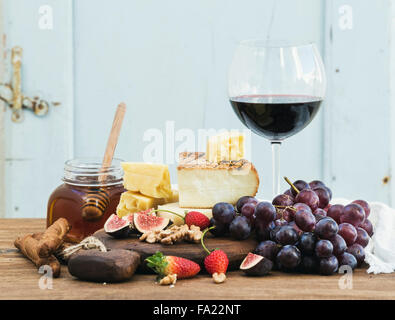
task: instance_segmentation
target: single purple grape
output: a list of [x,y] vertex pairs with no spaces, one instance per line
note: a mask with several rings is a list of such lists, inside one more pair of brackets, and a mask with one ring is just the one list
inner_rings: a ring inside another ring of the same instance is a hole
[[359,226],[367,232],[370,237],[374,236],[373,235],[373,226],[370,220],[369,219],[365,219],[363,223]]
[[247,217],[251,222],[254,218],[255,209],[256,205],[254,203],[248,202],[242,206],[241,211],[240,210],[241,215]]
[[311,211],[315,211],[318,207],[319,203],[319,198],[318,196],[313,190],[309,189],[305,189],[301,191],[300,191],[295,198],[295,201],[298,203],[304,203],[308,205],[311,209]]
[[313,189],[317,187],[325,187],[325,185],[322,181],[316,180],[314,180],[310,182],[309,185],[311,189]]
[[282,226],[278,231],[276,234],[276,242],[282,245],[291,245],[296,244],[299,239],[299,235],[298,234],[292,227],[288,226]]
[[368,218],[369,215],[371,210],[370,206],[367,201],[363,200],[356,200],[351,203],[355,203],[361,206],[364,210],[365,214],[365,218]]
[[236,215],[236,213],[234,207],[229,203],[221,202],[216,204],[215,204],[213,208],[212,209],[213,218],[219,223],[224,225],[229,224],[232,222]]
[[326,186],[324,188],[326,189],[329,194],[329,198],[331,201],[332,197],[332,192],[330,188]]
[[228,233],[229,229],[229,225],[224,225],[217,222],[216,221],[214,218],[211,218],[210,221],[210,225],[215,227],[214,229],[210,229],[210,233],[217,237],[223,236]]
[[314,230],[316,222],[315,216],[310,212],[304,210],[300,210],[296,212],[295,217],[295,222],[300,229],[306,232],[310,232]]
[[327,212],[327,216],[333,218],[339,225],[340,223],[340,216],[342,215],[344,206],[340,204],[335,204],[330,207]]
[[330,195],[326,188],[320,187],[316,187],[318,188],[314,188],[313,190],[317,195],[319,199],[319,202],[318,207],[323,209],[324,208],[329,204],[330,200]]
[[272,204],[276,206],[292,206],[294,203],[293,197],[283,194],[279,194],[281,195],[278,195],[273,199]]
[[[298,190],[299,192],[305,189],[310,189],[310,187],[308,183],[302,180],[298,180],[293,183],[293,184]],[[291,186],[290,190],[294,197],[296,197],[297,193]]]
[[231,236],[235,239],[240,240],[244,240],[246,239],[250,236],[251,232],[251,225],[248,218],[244,216],[238,216],[230,223],[229,228],[229,232]]
[[251,196],[243,196],[237,201],[236,206],[237,212],[241,212],[242,207],[247,203],[252,203],[256,205],[258,202],[259,201],[255,198]]
[[317,222],[315,229],[315,233],[322,239],[326,239],[328,240],[334,237],[338,232],[338,226],[336,222],[331,218],[330,217],[326,217]]
[[307,204],[303,203],[295,203],[293,206],[294,209],[296,209],[295,214],[296,212],[296,211],[303,210],[309,211],[313,212],[309,206]]
[[266,240],[259,243],[254,252],[254,253],[262,256],[272,261],[275,261],[277,255],[280,249],[280,246],[275,243],[276,242],[270,240]]
[[255,209],[255,216],[256,220],[260,222],[267,223],[271,222],[275,220],[277,216],[277,213],[275,208],[270,202],[264,201],[259,203],[258,203]]
[[357,237],[355,243],[359,244],[364,248],[368,245],[370,238],[367,232],[362,228],[358,227],[357,229],[356,227],[357,233]]
[[298,248],[292,245],[286,245],[281,249],[277,255],[276,260],[277,264],[282,268],[289,269],[293,269],[297,267],[300,264],[301,260],[301,254]]
[[356,258],[357,262],[357,267],[361,266],[365,259],[365,253],[364,248],[360,245],[356,243],[355,242],[352,246],[348,247],[349,248],[345,251],[351,254]]
[[311,255],[313,254],[315,250],[315,246],[317,241],[317,238],[313,233],[309,232],[304,232],[300,237],[300,239],[298,245],[297,245],[303,255]]
[[355,227],[358,227],[365,219],[365,213],[363,207],[358,204],[354,203],[350,203],[352,204],[347,205],[343,208],[343,212],[341,216],[340,215],[340,220],[341,224],[346,222],[351,224]]
[[325,275],[330,275],[335,273],[338,269],[338,261],[336,257],[334,256],[329,256],[331,257],[323,258],[320,261],[319,270],[320,274]]
[[314,217],[315,215],[316,221],[317,222],[319,221],[327,216],[327,212],[324,209],[318,208],[313,212]]
[[333,253],[333,244],[328,240],[320,240],[316,243],[315,250],[315,255],[320,258],[325,258],[330,257]]
[[350,246],[355,243],[357,236],[357,232],[356,228],[352,225],[348,223],[343,223],[339,225],[339,229],[338,234],[343,237],[347,244],[347,246]]
[[337,257],[338,259],[339,267],[345,265],[347,265],[351,267],[353,271],[356,268],[358,263],[355,257],[351,254],[347,252],[345,252],[343,253]]
[[333,255],[338,256],[345,252],[346,248],[347,250],[347,245],[344,239],[338,234],[337,234],[331,239],[330,240],[333,246]]

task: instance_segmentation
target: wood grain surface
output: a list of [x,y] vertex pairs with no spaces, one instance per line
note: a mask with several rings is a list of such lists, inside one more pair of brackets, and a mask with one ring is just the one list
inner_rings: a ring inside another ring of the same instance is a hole
[[[204,258],[208,255],[200,244],[181,242],[171,245],[163,245],[158,243],[152,244],[140,241],[136,238],[116,239],[106,234],[104,230],[102,229],[93,234],[103,242],[108,249],[124,249],[137,251],[141,256],[142,262],[148,257],[159,251],[166,255],[180,256],[194,261],[204,267]],[[215,238],[207,234],[204,239],[205,244],[209,250],[221,249],[228,254],[229,264],[228,270],[238,270],[241,263],[247,254],[255,249],[258,243],[255,239],[250,239],[242,241],[238,241],[227,238]],[[142,271],[150,271],[144,267],[145,263],[143,263],[140,269]]]
[[63,266],[60,278],[53,280],[53,288],[45,290],[39,289],[39,282],[41,275],[30,261],[26,260],[12,245],[15,238],[28,232],[39,232],[45,228],[45,219],[0,219],[0,299],[124,299],[168,299],[172,300],[189,299],[395,299],[395,274],[389,274],[371,275],[366,273],[366,269],[358,269],[353,273],[353,289],[340,289],[339,285],[342,275],[325,276],[313,275],[289,274],[274,272],[267,276],[259,278],[246,277],[239,271],[229,272],[225,283],[218,285],[214,284],[209,276],[203,274],[191,279],[178,281],[174,288],[156,285],[154,275],[136,275],[128,282],[117,284],[107,284],[84,282],[75,279],[68,273],[67,268]]

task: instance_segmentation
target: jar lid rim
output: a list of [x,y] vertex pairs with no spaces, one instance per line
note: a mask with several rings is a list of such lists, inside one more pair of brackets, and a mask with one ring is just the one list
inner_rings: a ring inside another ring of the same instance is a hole
[[68,184],[80,186],[109,186],[122,183],[123,175],[123,170],[121,166],[122,159],[114,158],[110,166],[106,167],[102,167],[102,159],[98,158],[74,158],[76,159],[67,160],[64,165],[64,173],[63,182]]

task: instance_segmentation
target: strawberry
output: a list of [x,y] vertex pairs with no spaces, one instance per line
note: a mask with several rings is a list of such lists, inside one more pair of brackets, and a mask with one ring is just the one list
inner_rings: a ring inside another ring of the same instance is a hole
[[216,227],[215,226],[206,229],[202,234],[201,243],[204,249],[208,254],[204,261],[205,268],[209,274],[211,274],[215,283],[220,283],[224,282],[226,278],[225,274],[227,270],[229,264],[229,260],[226,254],[223,250],[217,249],[211,252],[207,248],[204,243],[204,237],[207,232]]
[[162,253],[158,251],[153,255],[144,260],[147,261],[147,265],[157,273],[159,278],[162,278],[168,275],[173,274],[177,274],[177,279],[191,278],[197,274],[200,270],[200,266],[196,263],[190,260],[183,258],[175,256],[166,256]]
[[179,217],[183,219],[184,223],[188,225],[189,228],[193,225],[199,227],[201,231],[202,230],[206,229],[210,225],[210,221],[208,217],[202,213],[197,211],[188,211],[190,212],[185,211],[185,215],[183,216],[175,212],[169,210],[159,209],[158,210],[154,210],[151,212],[156,212],[161,211],[170,213]]
[[210,221],[207,216],[197,211],[191,211],[187,213],[186,214],[184,220],[186,224],[190,227],[192,225],[194,225],[200,228],[200,230],[203,230],[210,226]]
[[226,273],[228,267],[229,261],[227,256],[225,252],[221,250],[217,249],[213,251],[205,258],[204,263],[206,269],[209,274],[219,273]]

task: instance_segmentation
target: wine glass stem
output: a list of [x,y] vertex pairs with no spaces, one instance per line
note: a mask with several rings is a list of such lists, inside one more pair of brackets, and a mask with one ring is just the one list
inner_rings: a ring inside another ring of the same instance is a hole
[[272,164],[273,184],[273,199],[276,195],[280,194],[280,150],[281,142],[271,142],[272,148]]

